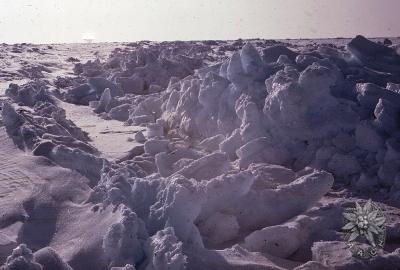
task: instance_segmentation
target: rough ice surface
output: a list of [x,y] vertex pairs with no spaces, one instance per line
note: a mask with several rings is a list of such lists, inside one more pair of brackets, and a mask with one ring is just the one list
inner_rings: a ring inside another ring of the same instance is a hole
[[[397,269],[400,260],[398,240],[400,195],[400,57],[392,47],[357,36],[345,46],[338,41],[308,43],[260,40],[169,42],[142,42],[123,44],[122,48],[107,51],[104,56],[64,66],[65,77],[54,77],[47,68],[22,67],[18,74],[29,81],[10,84],[1,100],[0,159],[0,201],[0,260],[3,269],[73,269],[178,270],[217,269]],[[367,262],[359,262],[347,252],[341,230],[343,209],[360,197],[378,199],[389,216],[387,240],[392,245]],[[110,148],[116,158],[112,158],[102,150],[103,143]],[[126,127],[136,127],[134,132]],[[0,45],[6,51],[8,45]]]

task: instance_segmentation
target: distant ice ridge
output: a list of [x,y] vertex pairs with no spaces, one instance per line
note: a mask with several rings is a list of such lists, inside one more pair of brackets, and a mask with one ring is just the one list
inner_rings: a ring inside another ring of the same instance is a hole
[[[110,269],[180,270],[185,269],[264,269],[307,268],[299,263],[316,258],[323,245],[314,245],[316,241],[340,241],[342,202],[321,207],[320,200],[335,183],[350,183],[353,188],[368,192],[385,189],[394,202],[400,197],[398,125],[399,105],[399,57],[392,49],[371,43],[362,37],[356,37],[345,50],[322,45],[307,51],[295,51],[280,45],[264,48],[261,55],[252,43],[239,42],[241,49],[223,57],[216,57],[214,52],[228,50],[228,45],[218,46],[218,42],[190,47],[178,42],[170,47],[155,45],[154,51],[142,49],[111,57],[106,64],[98,61],[77,65],[75,71],[87,77],[87,83],[77,87],[71,87],[62,98],[78,104],[90,104],[101,116],[147,127],[145,132],[136,134],[135,139],[144,144],[134,148],[124,157],[114,162],[102,158],[78,127],[66,120],[63,112],[40,85],[12,86],[7,93],[13,101],[32,108],[25,112],[8,103],[3,106],[3,121],[10,136],[21,149],[32,150],[35,155],[44,156],[63,167],[75,170],[89,179],[90,193],[83,203],[66,209],[83,212],[78,218],[93,215],[97,222],[85,221],[83,226],[102,233],[84,236],[89,244],[65,250],[59,246],[54,253],[68,264],[86,261]],[[22,260],[33,267],[40,264],[23,245],[13,252],[7,263],[12,264],[14,260]],[[212,64],[186,56],[206,51]],[[83,230],[75,223],[65,223],[70,232]],[[324,261],[312,262],[322,269]],[[386,256],[380,259],[390,261]]]

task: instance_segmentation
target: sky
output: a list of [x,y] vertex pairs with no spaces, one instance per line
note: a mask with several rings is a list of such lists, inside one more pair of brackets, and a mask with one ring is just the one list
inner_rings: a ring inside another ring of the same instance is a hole
[[400,0],[196,0],[45,0],[0,0],[0,43],[16,43],[20,42],[47,43],[82,42],[82,38],[93,38],[96,42],[154,40],[193,40],[216,39],[258,38],[274,39],[289,38],[308,38],[353,37],[359,33],[368,37],[400,37]]

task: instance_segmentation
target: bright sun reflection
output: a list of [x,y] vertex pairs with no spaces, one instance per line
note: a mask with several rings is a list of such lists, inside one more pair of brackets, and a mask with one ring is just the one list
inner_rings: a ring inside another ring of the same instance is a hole
[[82,35],[82,40],[86,43],[92,43],[95,39],[95,35],[92,33],[86,33]]

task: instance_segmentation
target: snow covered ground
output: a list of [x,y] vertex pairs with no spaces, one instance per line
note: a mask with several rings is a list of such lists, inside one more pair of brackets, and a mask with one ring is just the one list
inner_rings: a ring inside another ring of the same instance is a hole
[[[30,44],[0,45],[0,102],[1,106],[0,143],[0,263],[3,269],[126,269],[163,270],[200,269],[397,269],[400,261],[400,39],[369,39],[358,36],[353,39],[196,41],[36,45]],[[344,209],[368,198],[378,202],[387,217],[386,246],[375,257],[363,260],[354,258],[347,247],[342,229]]]

